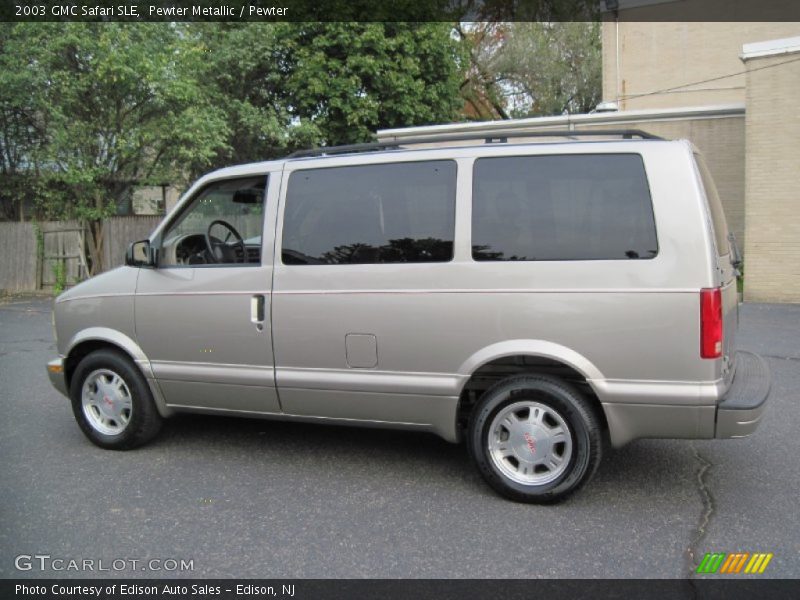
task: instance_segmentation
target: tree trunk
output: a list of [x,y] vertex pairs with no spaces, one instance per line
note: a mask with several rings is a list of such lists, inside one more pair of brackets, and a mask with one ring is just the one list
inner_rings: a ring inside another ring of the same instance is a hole
[[102,220],[91,220],[86,222],[83,226],[87,233],[86,240],[88,248],[88,274],[90,277],[101,273],[104,269],[103,259],[104,257],[104,229]]

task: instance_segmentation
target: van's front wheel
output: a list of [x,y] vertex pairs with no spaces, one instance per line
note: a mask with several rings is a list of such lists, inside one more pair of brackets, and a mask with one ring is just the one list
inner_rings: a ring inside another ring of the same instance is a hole
[[155,436],[161,428],[162,420],[156,409],[146,380],[131,361],[115,351],[103,349],[91,353],[80,361],[72,378],[70,392],[72,407],[75,418],[86,437],[98,446],[108,449],[125,450],[144,444]]
[[600,421],[595,411],[577,390],[561,380],[546,376],[526,375],[512,377],[499,382],[484,393],[471,418],[468,435],[470,453],[480,473],[495,490],[513,500],[531,503],[551,503],[563,500],[589,480],[599,464],[602,450],[602,431]]

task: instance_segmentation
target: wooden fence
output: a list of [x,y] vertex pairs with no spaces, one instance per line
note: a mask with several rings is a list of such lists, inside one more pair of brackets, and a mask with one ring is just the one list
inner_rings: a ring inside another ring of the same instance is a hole
[[108,270],[124,264],[125,254],[128,245],[132,242],[148,238],[152,232],[164,217],[158,216],[127,216],[125,217],[114,217],[104,221],[104,268]]
[[40,240],[38,245],[37,268],[37,290],[50,290],[72,286],[86,278],[88,272],[85,253],[84,228],[80,221],[62,221],[60,222],[43,222],[38,224]]
[[[85,250],[85,230],[79,221],[62,221],[58,222],[0,222],[0,294],[53,289],[58,286],[69,287],[87,277]],[[158,216],[111,217],[103,222],[104,236],[103,271],[123,265],[126,249],[130,242],[147,238],[162,218]]]
[[37,235],[33,223],[8,223],[2,222],[0,226],[0,292],[32,291],[36,289],[38,268]]

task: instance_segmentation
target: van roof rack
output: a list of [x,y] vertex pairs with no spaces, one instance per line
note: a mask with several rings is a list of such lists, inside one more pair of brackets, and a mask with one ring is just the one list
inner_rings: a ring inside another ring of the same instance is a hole
[[570,139],[576,139],[580,137],[619,137],[626,140],[636,138],[644,140],[665,140],[660,137],[638,129],[613,129],[609,130],[560,130],[529,132],[512,132],[493,135],[481,134],[465,134],[446,136],[436,136],[432,135],[396,140],[313,148],[305,150],[300,150],[288,155],[289,159],[387,150],[402,149],[406,145],[430,143],[440,143],[452,141],[472,141],[482,140],[487,144],[507,143],[508,139],[519,138],[545,138],[562,137]]

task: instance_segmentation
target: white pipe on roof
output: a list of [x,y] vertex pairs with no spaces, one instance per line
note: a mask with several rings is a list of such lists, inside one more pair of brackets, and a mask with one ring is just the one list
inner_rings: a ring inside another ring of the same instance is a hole
[[662,109],[646,109],[585,114],[505,120],[458,123],[415,127],[377,130],[377,141],[401,140],[410,137],[440,135],[444,139],[449,135],[468,133],[484,133],[496,135],[509,132],[530,129],[571,129],[577,125],[595,125],[639,123],[643,121],[661,121],[695,119],[721,118],[745,115],[745,103],[731,103],[711,106]]

